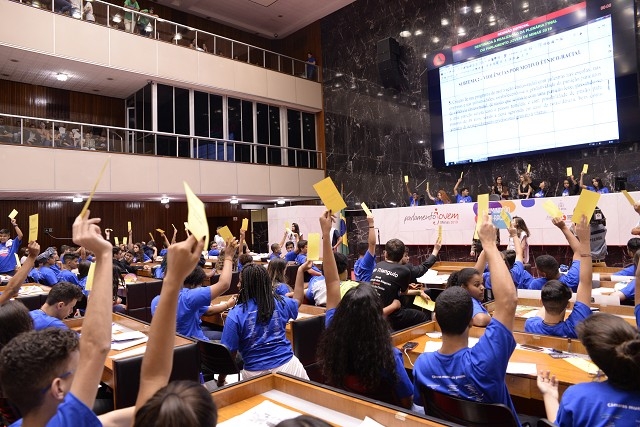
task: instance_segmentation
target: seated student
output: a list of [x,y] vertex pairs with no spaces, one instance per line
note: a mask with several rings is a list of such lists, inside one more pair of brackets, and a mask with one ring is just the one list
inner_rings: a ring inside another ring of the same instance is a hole
[[74,253],[67,253],[63,255],[63,268],[57,276],[58,281],[57,283],[63,282],[63,281],[72,283],[84,290],[76,274],[71,270],[75,270],[78,268],[78,264],[79,256]]
[[593,427],[618,426],[640,426],[640,340],[637,330],[620,317],[606,313],[595,313],[577,326],[578,337],[585,347],[590,358],[606,376],[606,381],[592,381],[571,386],[564,391],[561,401],[558,403],[558,381],[549,371],[539,371],[537,386],[542,393],[548,420],[560,426]]
[[569,288],[557,280],[550,280],[546,282],[541,291],[541,298],[544,309],[535,317],[527,319],[525,323],[525,332],[571,338],[577,338],[576,326],[592,313],[590,307],[592,284],[592,266],[589,249],[590,244],[589,233],[589,225],[584,215],[581,223],[576,226],[582,259],[580,265],[579,285],[577,291],[576,301],[569,317],[565,320],[566,309],[572,294]]
[[15,239],[10,239],[11,234],[8,229],[0,229],[0,274],[12,276],[15,272],[16,263],[15,256],[22,242],[23,234],[14,218],[11,223],[15,230],[17,235]]
[[86,283],[88,276],[89,271],[91,264],[91,262],[87,261],[81,261],[78,265],[78,279],[83,290],[84,291],[82,291],[84,295],[88,295],[89,291],[86,290]]
[[444,189],[439,189],[437,193],[435,199],[432,195],[427,187],[427,197],[432,201],[433,201],[435,205],[450,204],[451,202],[450,198],[449,197]]
[[563,190],[561,194],[562,197],[570,196],[574,196],[579,194],[581,189],[579,183],[575,179],[573,175],[566,177],[563,182]]
[[249,264],[253,262],[253,257],[248,254],[244,253],[238,256],[238,269],[239,273],[247,264]]
[[246,379],[267,372],[284,372],[305,379],[309,379],[303,366],[294,354],[285,333],[286,325],[290,319],[296,319],[298,315],[298,308],[303,298],[303,288],[296,284],[293,300],[274,293],[270,278],[264,266],[249,263],[241,273],[241,286],[236,307],[229,312],[223,331],[221,342],[234,354],[239,351],[244,361],[244,368],[241,372],[242,379]]
[[284,254],[284,258],[287,263],[291,263],[295,262],[295,260],[298,254],[296,250],[295,251],[295,246],[294,242],[290,241],[287,241],[285,245],[286,253]]
[[218,245],[215,240],[211,242],[210,249],[208,253],[208,256],[211,257],[216,257],[220,255],[220,250],[218,249]]
[[537,192],[532,196],[535,198],[543,198],[548,196],[549,190],[549,186],[547,182],[548,181],[541,181],[539,184],[539,188]]
[[[528,289],[533,278],[529,272],[525,270],[523,262],[523,249],[521,244],[521,240],[517,237],[517,229],[509,228],[510,238],[513,242],[515,250],[507,250],[500,252],[510,272],[513,281],[518,289]],[[475,267],[479,271],[483,270],[486,263],[483,253],[481,252]],[[490,289],[492,288],[491,284],[490,273],[486,270],[483,274],[483,279],[485,288]]]
[[[612,276],[635,276],[636,270],[636,264],[633,262],[620,270],[613,273],[608,274],[600,273],[600,281],[610,281]],[[637,251],[640,250],[640,238],[634,237],[629,239],[626,246],[627,255],[633,259]]]
[[585,174],[582,172],[580,175],[580,184],[579,184],[582,189],[587,189],[587,190],[603,194],[609,193],[609,189],[604,185],[600,177],[594,177],[592,180],[592,186],[588,186],[583,183],[583,178]]
[[125,314],[127,308],[123,303],[122,305],[122,300],[119,296],[119,288],[125,288],[125,283],[119,272],[119,268],[114,265],[113,267],[112,292],[113,312]]
[[69,328],[61,321],[68,317],[73,311],[77,301],[83,297],[83,293],[79,287],[69,282],[60,282],[51,289],[45,302],[40,309],[31,311],[30,314],[34,322],[34,329],[39,330],[51,327],[67,329]]
[[413,370],[414,376],[414,402],[418,405],[423,405],[419,388],[426,387],[464,399],[488,403],[502,403],[509,407],[516,417],[516,412],[505,383],[506,369],[511,355],[516,347],[516,343],[512,333],[517,300],[516,290],[495,243],[495,229],[488,214],[484,216],[478,233],[488,260],[496,304],[494,314],[483,335],[475,346],[468,348],[469,329],[472,323],[473,303],[469,293],[460,287],[449,287],[440,294],[436,301],[435,314],[442,332],[442,347],[438,351],[421,354],[417,359]]
[[281,245],[277,243],[274,243],[270,246],[271,252],[268,257],[269,262],[270,261],[274,259],[277,259],[282,258],[283,254],[282,255]]
[[[231,282],[232,256],[237,250],[236,240],[225,245],[223,261],[224,265],[218,282],[210,286],[202,286],[206,276],[202,268],[198,266],[185,278],[183,286],[178,297],[177,329],[180,334],[197,339],[205,341],[220,339],[220,331],[203,330],[201,326],[201,316],[214,313],[211,305],[211,301],[228,290]],[[151,302],[151,312],[154,317],[161,298],[161,295],[157,295]],[[171,259],[170,253],[168,253],[167,270]]]
[[[307,240],[299,240],[297,244],[298,253],[295,259],[296,264],[301,265],[305,264],[307,260],[308,242]],[[321,276],[322,274],[320,270],[314,265],[308,272],[311,276]]]
[[368,227],[368,240],[365,242],[359,242],[357,247],[358,253],[358,258],[354,264],[354,269],[355,279],[358,281],[370,281],[372,272],[375,267],[375,258],[376,240],[374,222],[373,216],[367,216]]
[[[385,401],[409,409],[412,405],[412,385],[404,367],[402,353],[392,345],[390,328],[384,317],[381,301],[374,289],[368,283],[361,283],[349,289],[341,300],[341,284],[338,265],[328,256],[323,264],[326,280],[327,311],[325,320],[327,328],[321,339],[319,347],[319,357],[322,370],[328,384],[337,387]],[[330,212],[326,211],[320,219],[323,238],[323,252],[328,253],[331,249],[328,237],[331,224]],[[298,274],[299,280],[303,274]]]
[[573,252],[573,261],[567,273],[562,275],[559,271],[559,264],[557,260],[549,255],[540,255],[535,260],[537,271],[543,277],[537,278],[530,282],[529,289],[542,289],[543,285],[549,280],[555,279],[569,287],[572,291],[576,291],[579,282],[580,260],[581,256],[580,251],[579,242],[571,232],[564,221],[559,218],[553,218],[552,223],[562,231],[570,246]]
[[456,272],[451,273],[447,281],[446,288],[455,287],[461,287],[465,289],[472,298],[473,309],[472,318],[472,326],[484,327],[490,322],[491,317],[486,309],[482,304],[484,297],[484,286],[481,273],[474,268],[464,268]]
[[152,258],[151,258],[145,253],[143,249],[143,245],[140,243],[135,243],[133,246],[132,250],[134,254],[134,257],[132,262],[137,263],[145,263],[152,262]]
[[[611,295],[616,296],[620,299],[621,302],[635,298],[635,294],[637,279],[637,267],[636,269],[636,277],[632,280],[623,288],[611,294]],[[634,265],[637,266],[640,261],[640,250],[638,250],[634,257]]]
[[186,427],[214,427],[217,421],[217,409],[210,395],[203,386],[195,382],[183,381],[168,382],[171,373],[176,327],[176,313],[179,303],[179,296],[182,291],[181,286],[187,276],[196,266],[203,248],[203,243],[191,236],[185,241],[172,245],[169,249],[167,273],[161,292],[161,299],[151,323],[147,345],[148,351],[144,354],[140,375],[140,385],[136,402],[135,426],[159,426],[178,425]]
[[[106,357],[110,349],[112,316],[111,311],[111,244],[102,238],[97,218],[88,219],[88,211],[84,217],[77,217],[73,225],[73,241],[96,253],[97,261],[92,296],[88,303],[87,313],[83,321],[83,328],[79,344],[77,332],[56,328],[24,333],[11,340],[0,353],[0,384],[4,394],[18,409],[23,417],[24,425],[77,426],[102,426],[101,422],[91,410],[95,400]],[[22,425],[22,420],[18,420],[16,426]]]
[[290,287],[286,282],[285,272],[286,268],[286,262],[280,258],[276,258],[271,260],[268,264],[267,269],[268,274],[271,280],[272,286],[275,294],[286,296],[294,291]]
[[[327,297],[326,280],[325,275],[321,276],[313,276],[309,282],[305,295],[306,300],[311,304],[318,306],[325,306]],[[333,252],[333,257],[336,264],[340,281],[340,292],[343,294],[348,291],[351,287],[356,286],[358,282],[348,280],[348,261],[345,255],[337,252]],[[307,262],[307,263],[300,267],[298,272],[306,273],[309,269],[313,267],[312,263]],[[304,286],[304,282],[303,278],[300,286]]]
[[453,195],[454,195],[456,199],[456,203],[472,203],[472,199],[470,195],[469,196],[469,191],[468,187],[463,187],[461,191],[459,193],[458,188],[459,186],[462,181],[462,178],[459,178],[456,183],[453,189]]

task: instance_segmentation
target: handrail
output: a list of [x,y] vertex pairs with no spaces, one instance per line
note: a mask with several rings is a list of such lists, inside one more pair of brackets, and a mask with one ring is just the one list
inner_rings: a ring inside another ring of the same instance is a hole
[[[186,135],[77,122],[8,114],[0,114],[0,144],[39,146],[55,148],[103,151],[128,154],[186,158],[205,160],[232,161],[236,162],[315,169],[324,169],[324,158],[320,151],[302,148],[288,147],[190,135]],[[45,128],[41,129],[41,124],[45,124]],[[102,130],[96,134],[96,128]]]
[[[320,82],[319,67],[314,64],[262,48],[202,30],[177,23],[140,11],[112,4],[102,0],[82,1],[82,9],[63,6],[55,0],[10,0],[23,4],[58,13],[69,13],[70,18],[81,19],[114,29],[122,29],[120,24],[123,23],[125,30],[130,33],[148,37],[194,49],[198,51],[226,57],[294,76]],[[191,44],[187,46],[185,37],[189,32],[194,32]],[[167,33],[169,29],[170,40],[162,40],[161,33]],[[89,15],[85,9],[88,2],[93,12]],[[51,3],[50,7],[43,8],[44,2]],[[211,48],[207,47],[206,43],[212,41]],[[130,19],[126,19],[128,14],[132,14]],[[252,54],[252,50],[257,51],[257,55]],[[238,44],[241,50],[234,48]]]

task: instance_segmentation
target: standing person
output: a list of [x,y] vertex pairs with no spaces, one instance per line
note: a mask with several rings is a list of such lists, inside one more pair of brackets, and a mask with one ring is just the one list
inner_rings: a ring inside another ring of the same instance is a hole
[[427,194],[428,198],[436,204],[436,205],[449,204],[451,203],[451,200],[444,189],[439,189],[437,193],[435,198],[431,195],[429,190],[427,190]]
[[572,196],[580,194],[580,186],[573,175],[570,175],[565,178],[563,182],[563,190],[561,194],[562,197],[568,196]]
[[15,256],[22,242],[23,234],[14,217],[11,221],[11,223],[16,233],[16,239],[10,239],[11,234],[9,229],[0,229],[0,274],[13,276],[14,274],[16,265]]
[[312,53],[308,51],[307,55],[306,68],[306,78],[310,80],[316,80],[316,74],[317,70],[316,59]]
[[503,185],[503,181],[502,176],[497,176],[494,181],[494,185],[491,188],[491,194],[499,195],[501,199],[502,200],[506,200],[510,199],[509,189],[507,185]]
[[587,190],[596,192],[601,194],[605,194],[609,193],[609,189],[604,185],[600,177],[594,177],[592,180],[592,186],[588,186],[583,183],[583,178],[585,174],[581,172],[580,178],[580,182],[579,184],[582,189],[587,189]]
[[530,198],[532,193],[533,189],[531,185],[531,179],[528,173],[524,173],[519,175],[520,182],[518,186],[518,199],[526,199]]
[[[523,264],[529,264],[529,252],[528,237],[530,237],[530,232],[524,220],[521,217],[515,216],[511,219],[517,232],[517,237],[520,241],[523,254]],[[510,237],[507,249],[510,250],[515,250],[514,239]]]
[[409,186],[407,182],[405,182],[405,184],[406,190],[409,196],[409,201],[408,199],[409,206],[419,206],[420,204],[420,198],[419,194],[415,191],[412,192],[409,188]]
[[368,238],[366,242],[359,242],[357,247],[358,253],[358,259],[355,261],[353,269],[356,281],[371,281],[371,276],[376,264],[375,259],[376,239],[375,234],[374,217],[370,215],[367,216],[368,230]]
[[[128,32],[134,32],[135,28],[134,19],[137,20],[132,12],[128,11],[124,13],[124,18],[125,30]],[[124,7],[132,10],[139,11],[140,7],[137,0],[124,0]]]
[[[92,2],[86,1],[85,0],[85,4],[83,10],[84,17],[86,21],[91,22],[95,22],[95,17],[93,9]],[[95,150],[95,141],[93,145],[93,146]]]
[[541,181],[539,185],[539,189],[534,195],[535,198],[542,198],[547,197],[549,189],[548,188],[548,183],[545,181]]
[[458,192],[458,188],[461,182],[462,182],[462,178],[459,178],[456,183],[453,189],[453,194],[455,195],[456,199],[456,203],[472,203],[472,199],[470,195],[469,196],[469,191],[468,187],[464,187],[462,188],[460,193]]

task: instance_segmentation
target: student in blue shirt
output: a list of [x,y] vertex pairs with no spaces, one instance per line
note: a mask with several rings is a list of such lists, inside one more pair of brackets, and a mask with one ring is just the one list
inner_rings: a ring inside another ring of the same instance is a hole
[[494,314],[483,335],[475,346],[468,348],[469,332],[473,310],[472,299],[467,291],[457,286],[447,288],[441,293],[436,302],[435,314],[442,332],[442,347],[438,351],[421,354],[417,359],[413,370],[414,376],[414,402],[418,405],[422,405],[421,388],[426,387],[464,399],[488,403],[501,403],[509,407],[517,420],[516,412],[505,383],[507,363],[517,344],[512,333],[518,294],[496,245],[495,238],[496,232],[489,215],[484,215],[478,233],[488,261],[496,304]]
[[208,253],[208,256],[211,257],[216,257],[220,255],[220,252],[218,248],[218,244],[214,241],[211,242],[210,249]]
[[[513,281],[518,289],[528,289],[533,278],[529,272],[525,270],[523,262],[523,249],[521,241],[517,236],[518,230],[514,228],[509,229],[510,239],[513,243],[515,250],[507,250],[500,252],[510,272]],[[486,262],[483,253],[481,252],[475,267],[477,271],[482,271],[484,269]],[[489,271],[485,271],[483,274],[483,279],[485,288],[490,289],[492,288]]]
[[456,203],[472,203],[472,199],[469,195],[469,191],[468,187],[463,187],[460,193],[459,194],[458,188],[461,182],[462,182],[462,178],[459,178],[456,183],[453,189],[453,195],[454,195],[456,199]]
[[17,224],[16,220],[12,218],[11,223],[15,230],[17,235],[16,239],[10,240],[11,232],[7,229],[0,229],[0,274],[12,276],[15,272],[16,263],[15,256],[22,242],[23,234]]
[[539,184],[539,188],[537,192],[532,196],[535,198],[542,198],[547,197],[549,191],[548,187],[548,183],[545,181],[541,181]]
[[[616,272],[609,274],[600,274],[600,281],[607,281],[611,280],[611,276],[635,276],[636,272],[636,263],[635,261],[630,264],[626,266],[622,269]],[[639,249],[640,251],[640,238],[635,237],[628,240],[626,248],[627,250],[627,255],[633,259],[635,259],[636,254]]]
[[76,304],[83,296],[83,294],[79,287],[68,282],[60,282],[50,290],[45,302],[40,309],[31,311],[30,314],[34,322],[34,329],[39,330],[51,327],[55,327],[65,329],[69,329],[62,321],[72,313]]
[[[296,264],[301,265],[305,264],[307,260],[308,242],[307,240],[299,240],[297,244],[298,253],[295,259]],[[313,266],[308,272],[311,276],[318,276],[322,275],[321,271],[317,267]]]
[[296,250],[295,249],[295,245],[293,241],[287,241],[285,245],[286,252],[284,256],[285,262],[290,263],[295,262],[295,260],[297,256],[298,255]]
[[590,251],[590,231],[587,219],[583,216],[581,221],[576,227],[577,232],[579,241],[580,255],[582,259],[580,265],[579,285],[577,290],[576,301],[569,317],[565,320],[566,309],[572,294],[571,290],[565,285],[557,280],[550,280],[542,287],[541,298],[544,309],[538,316],[527,319],[525,323],[525,332],[538,334],[572,338],[577,338],[576,326],[592,314],[590,307],[592,284],[592,265]]
[[375,259],[376,239],[374,223],[374,219],[373,216],[367,216],[368,230],[368,240],[365,242],[359,242],[357,248],[359,257],[354,264],[354,272],[356,281],[371,281],[371,276],[376,264]]
[[63,257],[63,268],[57,276],[57,283],[64,281],[72,283],[84,290],[76,274],[72,270],[78,269],[78,255],[74,253],[66,253]]
[[275,294],[285,296],[293,292],[293,291],[287,283],[285,275],[287,264],[283,259],[279,258],[275,258],[268,263],[267,270],[269,276],[271,280],[272,286]]
[[451,273],[447,281],[446,288],[455,287],[461,287],[465,289],[472,298],[473,311],[472,316],[473,326],[484,327],[490,322],[491,317],[486,309],[482,304],[484,297],[484,286],[482,277],[476,268],[464,268],[456,272]]
[[603,194],[609,193],[609,189],[604,185],[600,177],[594,177],[592,180],[592,186],[588,186],[583,183],[583,178],[585,174],[581,172],[580,179],[580,187],[587,190]]
[[577,384],[566,389],[558,403],[558,381],[549,371],[540,371],[538,378],[538,387],[543,396],[547,417],[551,422],[563,427],[568,426],[582,427],[635,426],[640,425],[640,338],[637,330],[620,317],[606,313],[596,313],[578,325],[578,337],[585,347],[590,358],[606,376],[606,380],[601,382],[595,381]]

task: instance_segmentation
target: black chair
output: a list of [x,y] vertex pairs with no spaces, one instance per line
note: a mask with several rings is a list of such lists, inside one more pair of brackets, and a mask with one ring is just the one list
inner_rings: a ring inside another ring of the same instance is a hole
[[232,274],[230,286],[228,290],[221,295],[232,295],[240,293],[239,292],[239,288],[240,274],[241,273],[237,272],[232,273]]
[[160,294],[162,286],[163,281],[153,281],[151,282],[146,282],[145,299],[145,310],[148,317],[149,321],[152,319],[151,310],[151,303],[154,298]]
[[212,341],[204,341],[198,340],[197,347],[199,352],[202,370],[206,382],[213,379],[214,374],[221,375],[238,374],[238,380],[240,380],[240,372],[241,368],[238,366],[234,357],[226,346],[220,343]]
[[428,387],[420,386],[420,391],[426,414],[432,416],[470,427],[518,427],[518,422],[515,415],[511,412],[510,408],[503,404],[492,404],[470,401],[451,396],[434,390]]
[[320,368],[317,362],[317,350],[320,339],[325,329],[325,315],[321,315],[299,319],[291,322],[293,346],[293,351],[304,367],[310,379],[314,381],[321,382],[325,381]]
[[555,427],[558,425],[551,422],[547,419],[545,418],[543,418],[537,421],[537,427]]
[[[140,383],[140,372],[143,355],[122,359],[113,359],[114,393],[114,405],[116,409],[124,408],[135,405]],[[173,359],[173,364],[170,381],[181,380],[189,380],[199,382],[200,376],[200,360],[198,350],[196,343],[192,343],[174,348]]]
[[146,302],[146,282],[141,282],[137,283],[126,284],[127,314],[135,318],[149,323],[150,319],[148,316]]
[[16,299],[21,302],[31,311],[35,310],[40,309],[42,305],[41,300],[41,296],[39,295],[28,295],[26,296],[20,296]]
[[286,284],[290,286],[292,289],[295,287],[295,283],[297,274],[297,271],[299,267],[299,265],[295,264],[297,265],[289,265],[285,268],[285,272]]

